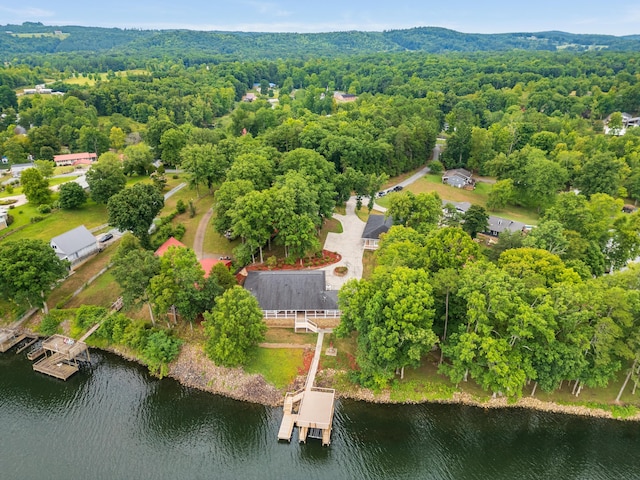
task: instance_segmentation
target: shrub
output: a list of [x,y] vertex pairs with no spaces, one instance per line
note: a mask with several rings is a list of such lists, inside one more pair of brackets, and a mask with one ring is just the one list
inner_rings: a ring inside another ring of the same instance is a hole
[[[30,218],[30,222],[33,223],[37,223],[45,219],[41,216],[34,216]],[[18,213],[22,213],[21,211]]]
[[8,194],[12,194],[14,191],[14,189],[12,185],[7,185],[5,188],[5,189]]
[[186,212],[187,208],[187,206],[182,199],[179,199],[176,205],[176,210],[178,214],[182,214]]
[[84,305],[79,307],[76,313],[72,326],[80,330],[86,330],[104,319],[108,314],[108,310],[103,307],[88,305]]
[[51,313],[45,315],[42,320],[38,329],[39,333],[43,335],[48,336],[58,333],[60,325],[63,319]]
[[51,206],[47,204],[43,204],[38,207],[38,212],[42,214],[47,214],[51,213]]
[[8,213],[6,221],[7,222],[7,226],[10,226],[14,221],[14,217]]
[[190,200],[188,205],[189,205],[190,218],[193,218],[196,214],[196,210],[195,205],[194,205],[192,200]]
[[433,160],[429,165],[430,169],[430,173],[437,175],[441,174],[444,170],[444,167],[442,163],[438,160]]
[[276,256],[269,256],[266,260],[266,262],[265,263],[268,268],[271,269],[275,268],[277,265],[277,260]]

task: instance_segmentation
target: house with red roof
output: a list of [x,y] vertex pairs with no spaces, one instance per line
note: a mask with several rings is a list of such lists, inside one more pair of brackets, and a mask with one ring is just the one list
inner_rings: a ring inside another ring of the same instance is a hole
[[57,155],[54,156],[54,161],[57,166],[64,166],[89,165],[96,161],[97,161],[97,153],[92,153],[85,152],[79,153]]
[[[221,263],[225,265],[229,270],[232,264],[231,260],[227,259],[221,259],[205,258],[205,259],[198,260],[205,273],[205,279],[209,276],[213,268],[216,264]],[[162,257],[170,247],[188,248],[187,246],[178,240],[173,237],[169,237],[156,251],[155,253],[158,257]]]

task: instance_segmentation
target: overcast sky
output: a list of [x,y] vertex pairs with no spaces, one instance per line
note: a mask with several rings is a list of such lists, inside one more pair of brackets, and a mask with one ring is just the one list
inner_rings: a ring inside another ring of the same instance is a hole
[[48,1],[36,0],[0,0],[0,24],[17,24],[27,21],[41,22],[48,25],[74,25],[153,29],[180,28],[204,30],[291,32],[320,32],[353,30],[376,31],[424,26],[438,26],[469,33],[531,32],[558,30],[574,33],[595,33],[619,35],[640,34],[640,0],[618,0],[614,2],[587,0],[519,0],[488,0],[424,1],[328,0],[314,2],[295,0],[225,0],[108,0],[99,2],[68,0]]

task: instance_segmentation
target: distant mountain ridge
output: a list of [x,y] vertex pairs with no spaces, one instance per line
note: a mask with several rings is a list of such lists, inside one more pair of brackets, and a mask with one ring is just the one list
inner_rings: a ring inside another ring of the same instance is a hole
[[488,34],[463,33],[439,27],[418,27],[410,29],[375,32],[354,31],[319,33],[276,33],[176,30],[144,30],[75,26],[50,26],[39,23],[27,22],[20,25],[0,25],[0,59],[7,62],[18,55],[87,52],[110,54],[125,54],[142,53],[151,56],[167,53],[198,52],[209,55],[234,56],[250,59],[301,56],[328,56],[410,51],[434,53],[521,50],[572,51],[608,50],[619,51],[640,51],[640,35],[619,36],[588,34],[573,34],[559,31]]

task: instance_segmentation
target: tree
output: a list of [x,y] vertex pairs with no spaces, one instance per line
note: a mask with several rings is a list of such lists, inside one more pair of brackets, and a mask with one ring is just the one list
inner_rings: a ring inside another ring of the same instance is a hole
[[622,159],[618,159],[610,152],[604,153],[597,153],[587,159],[582,166],[580,173],[575,180],[575,184],[582,194],[588,197],[596,193],[605,193],[612,197],[617,197],[622,183],[622,179],[626,176],[627,165]]
[[87,200],[87,195],[83,188],[78,183],[71,181],[61,185],[59,189],[59,198],[60,208],[67,210],[76,209],[82,206]]
[[123,174],[128,175],[135,174],[140,175],[144,175],[153,170],[152,162],[153,160],[153,155],[149,146],[144,143],[140,143],[126,147],[123,153],[124,157],[123,164]]
[[385,387],[399,369],[402,375],[406,366],[418,367],[421,359],[437,342],[437,338],[432,329],[434,314],[432,289],[425,271],[400,267],[391,271],[378,267],[370,280],[352,280],[346,283],[338,294],[340,308],[342,312],[341,322],[337,331],[338,336],[344,336],[353,331],[358,331],[357,360],[360,370],[360,381],[366,386]]
[[522,245],[526,247],[531,247],[546,250],[556,255],[561,256],[566,252],[569,245],[569,241],[565,236],[563,227],[560,222],[553,220],[543,220],[538,226],[532,229],[522,241]]
[[99,161],[91,166],[86,175],[86,179],[89,186],[91,198],[97,203],[106,204],[111,197],[123,189],[126,184],[126,178],[119,160],[112,160],[101,157]]
[[386,215],[393,218],[394,224],[398,224],[410,227],[421,233],[426,233],[436,227],[442,215],[442,202],[438,194],[434,192],[430,193],[422,193],[415,195],[411,192],[405,192],[391,196]]
[[164,196],[152,185],[139,183],[130,188],[125,189],[114,195],[109,200],[107,206],[109,219],[109,223],[122,231],[129,230],[138,238],[144,246],[149,246],[149,229],[152,221],[164,205]]
[[251,191],[236,201],[234,206],[228,213],[232,221],[231,226],[231,230],[234,237],[242,237],[243,243],[250,252],[252,257],[255,249],[259,249],[260,253],[260,262],[263,263],[263,247],[271,237],[273,230],[273,222],[271,214],[272,210],[272,191],[267,190],[263,191]]
[[462,225],[462,229],[469,234],[471,238],[475,238],[477,234],[486,231],[488,227],[488,219],[489,217],[483,206],[473,204],[464,214],[464,222]]
[[124,148],[126,135],[120,127],[114,126],[110,130],[109,139],[111,148],[112,148],[118,151]]
[[509,178],[509,179],[500,180],[495,183],[489,193],[487,204],[487,208],[492,211],[500,210],[513,201],[515,196],[513,184],[513,180]]
[[211,276],[215,276],[217,284],[225,291],[231,288],[237,284],[237,279],[231,272],[223,262],[215,264],[210,273]]
[[216,214],[215,218],[213,222],[215,228],[218,233],[223,234],[230,230],[232,225],[232,219],[229,213],[235,205],[236,201],[248,193],[254,190],[253,184],[248,180],[240,180],[232,181],[226,180],[214,194]]
[[95,127],[85,125],[80,128],[78,142],[78,146],[82,151],[93,152],[99,155],[108,151],[110,144],[109,137],[105,134]]
[[478,244],[464,231],[460,228],[456,227],[447,227],[437,229],[429,233],[425,241],[424,251],[427,258],[428,269],[434,273],[446,268],[456,269],[460,269],[468,263],[478,260],[480,256],[480,249]]
[[69,263],[58,258],[54,250],[46,243],[40,240],[25,239],[20,241],[1,243],[0,248],[0,290],[3,298],[9,299],[19,304],[25,302],[32,306],[43,306],[44,312],[48,312],[46,298],[57,281],[65,277],[68,272]]
[[39,170],[36,168],[28,168],[22,172],[20,179],[23,187],[23,191],[28,201],[37,205],[50,203],[51,193],[49,189],[49,183],[47,179],[43,177]]
[[211,144],[203,144],[201,145],[187,145],[181,152],[181,168],[185,170],[189,175],[189,182],[192,187],[195,186],[197,195],[199,196],[199,185],[205,185],[211,193],[214,184],[224,180],[228,165],[225,157],[217,153],[215,147]]
[[47,160],[35,160],[34,163],[35,168],[39,170],[43,177],[47,178],[52,176],[54,172],[54,168],[55,164],[51,161]]
[[193,251],[189,248],[175,247],[170,247],[160,260],[160,273],[151,278],[148,289],[148,294],[157,313],[165,318],[170,310],[177,321],[177,312],[186,320],[192,324],[199,315],[212,308],[220,291],[215,277],[205,278],[205,274]]
[[180,153],[182,149],[186,144],[186,136],[181,129],[171,128],[163,133],[160,139],[161,157],[163,164],[173,167],[180,163]]
[[257,300],[251,293],[239,286],[235,286],[225,291],[219,298],[213,310],[204,314],[205,320],[204,324],[206,337],[205,351],[210,358],[218,364],[228,366],[236,366],[246,363],[250,350],[263,340],[267,329],[263,319],[263,314]]
[[607,122],[608,132],[612,135],[619,135],[623,128],[623,118],[621,112],[615,112],[610,115],[608,123]]
[[137,248],[132,249],[125,245],[121,244],[112,259],[113,264],[112,273],[122,292],[123,301],[124,305],[128,307],[135,304],[139,299],[148,304],[152,320],[155,323],[152,310],[149,301],[148,289],[151,279],[156,275],[160,273],[160,260],[153,252]]

